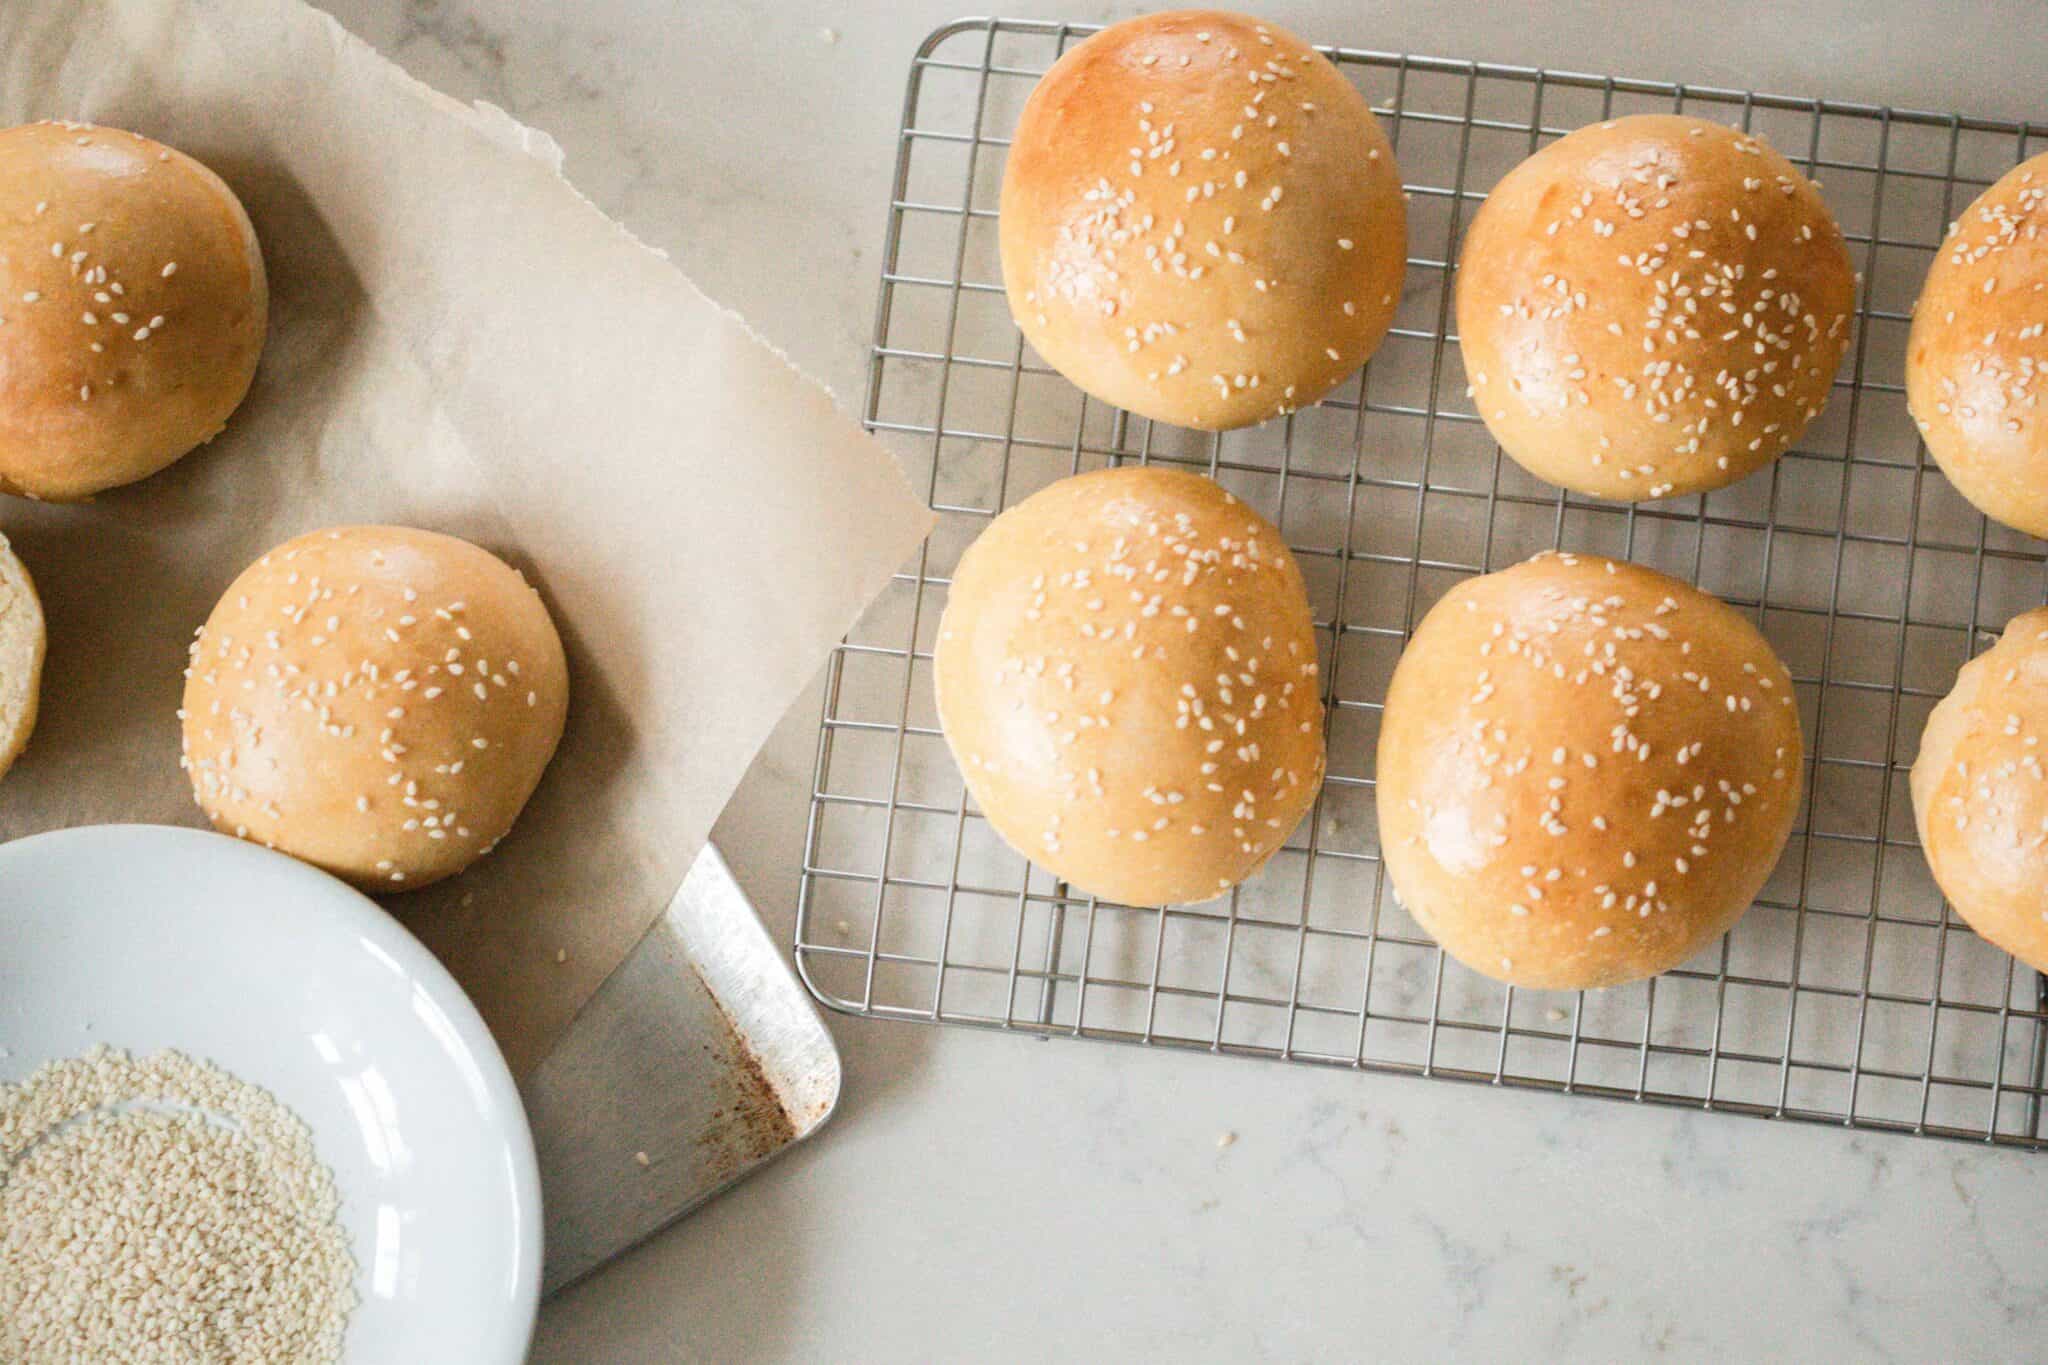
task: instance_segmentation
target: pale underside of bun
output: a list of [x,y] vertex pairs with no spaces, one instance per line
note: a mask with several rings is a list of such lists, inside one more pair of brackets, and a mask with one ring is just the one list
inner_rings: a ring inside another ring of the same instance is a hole
[[38,596],[26,568],[10,549],[6,537],[0,534],[0,776],[4,774],[28,743],[37,719],[41,676],[46,648],[45,622]]
[[1377,753],[1377,805],[1383,856],[1400,902],[1452,955],[1486,976],[1537,989],[1585,989],[1643,978],[1678,964],[1729,928],[1755,898],[1785,844],[1800,799],[1802,743],[1790,678],[1755,627],[1718,600],[1654,571],[1590,555],[1546,554],[1513,568],[1465,581],[1433,607],[1400,660],[1388,692]]
[[1917,831],[1935,881],[1956,911],[1979,935],[2038,970],[2048,970],[2048,765],[2048,618],[2048,607],[2025,613],[2010,622],[1997,644],[1962,667],[1952,691],[1931,711],[1911,773],[1911,788]]
[[1545,148],[1506,175],[1477,213],[1462,245],[1456,282],[1459,337],[1475,407],[1506,453],[1538,477],[1577,491],[1624,500],[1660,498],[1724,486],[1772,462],[1823,407],[1850,337],[1856,277],[1839,229],[1814,185],[1761,139],[1708,121],[1676,115],[1641,115],[1582,128]]
[[183,706],[183,756],[198,802],[218,828],[285,851],[372,890],[415,890],[454,874],[491,850],[511,828],[555,751],[567,713],[568,677],[561,642],[540,598],[512,567],[467,541],[409,528],[367,525],[309,533],[272,550],[232,584],[194,641]]
[[1324,765],[1316,642],[1301,572],[1272,525],[1209,479],[1183,472],[1131,467],[1071,476],[1038,492],[997,519],[964,555],[951,585],[934,657],[941,727],[979,808],[1008,843],[1084,892],[1137,906],[1207,900],[1250,876],[1286,840],[1316,796]]
[[2038,537],[2048,537],[2048,376],[2048,184],[2048,153],[2018,166],[1983,193],[1957,220],[1937,254],[1914,312],[1906,372],[1909,407],[1932,455],[1959,492],[1988,517]]
[[41,123],[0,132],[0,312],[0,490],[48,500],[77,500],[151,475],[217,434],[250,387],[266,332],[267,283],[254,230],[237,197],[214,172],[180,152],[124,130],[75,123]]
[[1398,303],[1406,252],[1405,205],[1390,145],[1361,95],[1330,62],[1284,29],[1221,11],[1178,11],[1115,24],[1064,54],[1028,98],[1007,156],[998,224],[1009,307],[1034,349],[1077,386],[1116,406],[1163,421],[1209,430],[1243,426],[1311,404],[1357,369],[1384,338]]

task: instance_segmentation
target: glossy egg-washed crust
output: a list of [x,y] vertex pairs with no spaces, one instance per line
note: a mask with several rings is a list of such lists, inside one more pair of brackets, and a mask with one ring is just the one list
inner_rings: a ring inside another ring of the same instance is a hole
[[1988,517],[2036,536],[2048,535],[2048,349],[2048,153],[2017,166],[1982,194],[1959,217],[1937,253],[1918,301],[1909,338],[1906,376],[1909,408],[1933,457],[1958,491]]
[[1786,670],[1756,628],[1721,601],[1653,570],[1596,556],[1547,553],[1513,568],[1464,581],[1431,608],[1399,662],[1388,692],[1377,752],[1377,806],[1383,858],[1402,906],[1455,957],[1486,976],[1541,989],[1586,989],[1644,978],[1677,965],[1728,929],[1757,897],[1788,838],[1801,795],[1802,744],[1796,702]]
[[460,871],[504,837],[537,785],[563,731],[569,695],[562,643],[539,596],[512,567],[475,545],[449,536],[402,527],[358,526],[314,532],[280,545],[232,583],[191,646],[183,708],[183,757],[199,803],[218,829],[277,848],[373,891],[414,890]]
[[1360,94],[1330,62],[1284,29],[1229,12],[1188,10],[1152,15],[1114,25],[1071,49],[1041,79],[1023,109],[1005,165],[999,223],[1002,270],[1012,313],[1037,353],[1079,387],[1116,406],[1166,422],[1208,430],[1244,426],[1311,404],[1356,370],[1382,341],[1399,300],[1406,252],[1405,204],[1390,145]]
[[1457,272],[1457,319],[1464,364],[1477,411],[1507,454],[1538,477],[1576,491],[1622,500],[1652,499],[1723,487],[1768,464],[1791,444],[1823,407],[1851,336],[1855,275],[1839,229],[1814,184],[1757,136],[1684,115],[1640,115],[1583,128],[1546,147],[1511,171],[1484,202],[1464,239]]
[[1952,691],[1931,711],[1910,776],[1917,831],[1934,878],[1957,912],[1981,936],[2039,970],[2048,970],[2048,769],[2048,607],[2014,617],[1996,645],[1962,667]]
[[940,624],[934,674],[940,723],[976,803],[1003,839],[1083,892],[1136,906],[1207,900],[1250,876],[1284,842],[1313,803],[1325,768],[1316,640],[1302,574],[1273,525],[1208,478],[1154,467],[1127,467],[1067,477],[999,516],[961,558]]
[[266,331],[267,286],[255,233],[237,197],[215,173],[186,155],[135,133],[87,124],[37,123],[0,131],[0,445],[0,490],[51,500],[74,500],[154,474],[220,431],[252,383]]

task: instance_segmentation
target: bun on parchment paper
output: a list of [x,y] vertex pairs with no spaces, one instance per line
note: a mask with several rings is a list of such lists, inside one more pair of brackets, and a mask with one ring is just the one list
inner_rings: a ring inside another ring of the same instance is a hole
[[1523,987],[1576,990],[1634,981],[1677,965],[1730,928],[1758,895],[1787,840],[1800,800],[1802,741],[1788,672],[1755,626],[1718,599],[1653,570],[1592,555],[1549,552],[1511,568],[1467,580],[1442,597],[1415,631],[1389,686],[1377,751],[1377,806],[1383,859],[1402,905],[1451,955],[1482,974]]
[[27,745],[38,717],[41,678],[46,649],[45,620],[38,595],[27,569],[12,550],[5,536],[0,534],[0,777],[5,773]]
[[183,757],[197,800],[217,828],[290,854],[380,893],[416,889],[459,872],[504,838],[540,780],[563,732],[568,700],[567,666],[560,638],[539,596],[515,569],[472,543],[432,532],[392,526],[357,526],[318,531],[290,540],[255,562],[230,586],[193,642],[182,711]]
[[1983,193],[1956,221],[1934,260],[1916,306],[1908,346],[1906,377],[1909,408],[1932,455],[1956,490],[1987,517],[2037,537],[2048,537],[2048,346],[2048,188],[2048,153],[2017,166]]
[[132,132],[79,123],[37,123],[0,130],[0,434],[0,490],[48,500],[75,500],[152,475],[217,434],[249,389],[266,334],[267,284],[255,232],[237,197],[216,174],[189,156]]
[[1223,11],[1183,10],[1144,16],[1111,26],[1072,48],[1045,74],[1026,102],[1008,152],[998,215],[1002,268],[1011,311],[1037,353],[1076,385],[1108,403],[1164,422],[1210,430],[1243,427],[1311,404],[1359,368],[1383,340],[1398,304],[1406,255],[1406,208],[1390,144],[1360,93],[1328,60],[1279,26]]
[[1085,893],[1137,906],[1207,900],[1250,876],[1287,839],[1315,799],[1325,767],[1316,639],[1302,574],[1272,525],[1209,478],[1156,467],[1122,467],[1073,476],[1050,485],[999,516],[964,554],[952,581],[934,658],[939,721],[971,794],[995,830],[1015,848]]
[[1792,444],[1825,403],[1851,335],[1856,278],[1839,228],[1815,185],[1760,138],[1710,121],[1679,115],[1637,115],[1582,128],[1547,146],[1514,168],[1485,200],[1464,237],[1457,270],[1457,321],[1465,368],[1478,412],[1505,452],[1534,475],[1571,490],[1621,500],[1651,499],[1721,488],[1769,464]]

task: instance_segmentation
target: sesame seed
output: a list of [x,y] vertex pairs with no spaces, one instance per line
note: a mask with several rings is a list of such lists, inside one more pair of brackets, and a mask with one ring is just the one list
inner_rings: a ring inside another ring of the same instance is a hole
[[305,1124],[268,1093],[206,1063],[169,1051],[138,1059],[102,1046],[81,1057],[48,1063],[19,1085],[0,1085],[0,1133],[11,1133],[7,1180],[0,1187],[0,1347],[24,1346],[32,1359],[336,1359],[355,1298],[348,1235],[340,1228],[333,1175],[321,1164]]

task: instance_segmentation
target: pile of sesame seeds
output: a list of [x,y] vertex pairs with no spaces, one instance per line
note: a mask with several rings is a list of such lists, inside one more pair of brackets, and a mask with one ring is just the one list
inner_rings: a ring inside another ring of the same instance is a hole
[[336,1361],[354,1301],[354,1270],[331,1174],[319,1161],[305,1124],[267,1093],[201,1061],[170,1051],[139,1059],[101,1046],[85,1056],[48,1063],[20,1084],[0,1087],[0,1360],[31,1365],[62,1361]]

